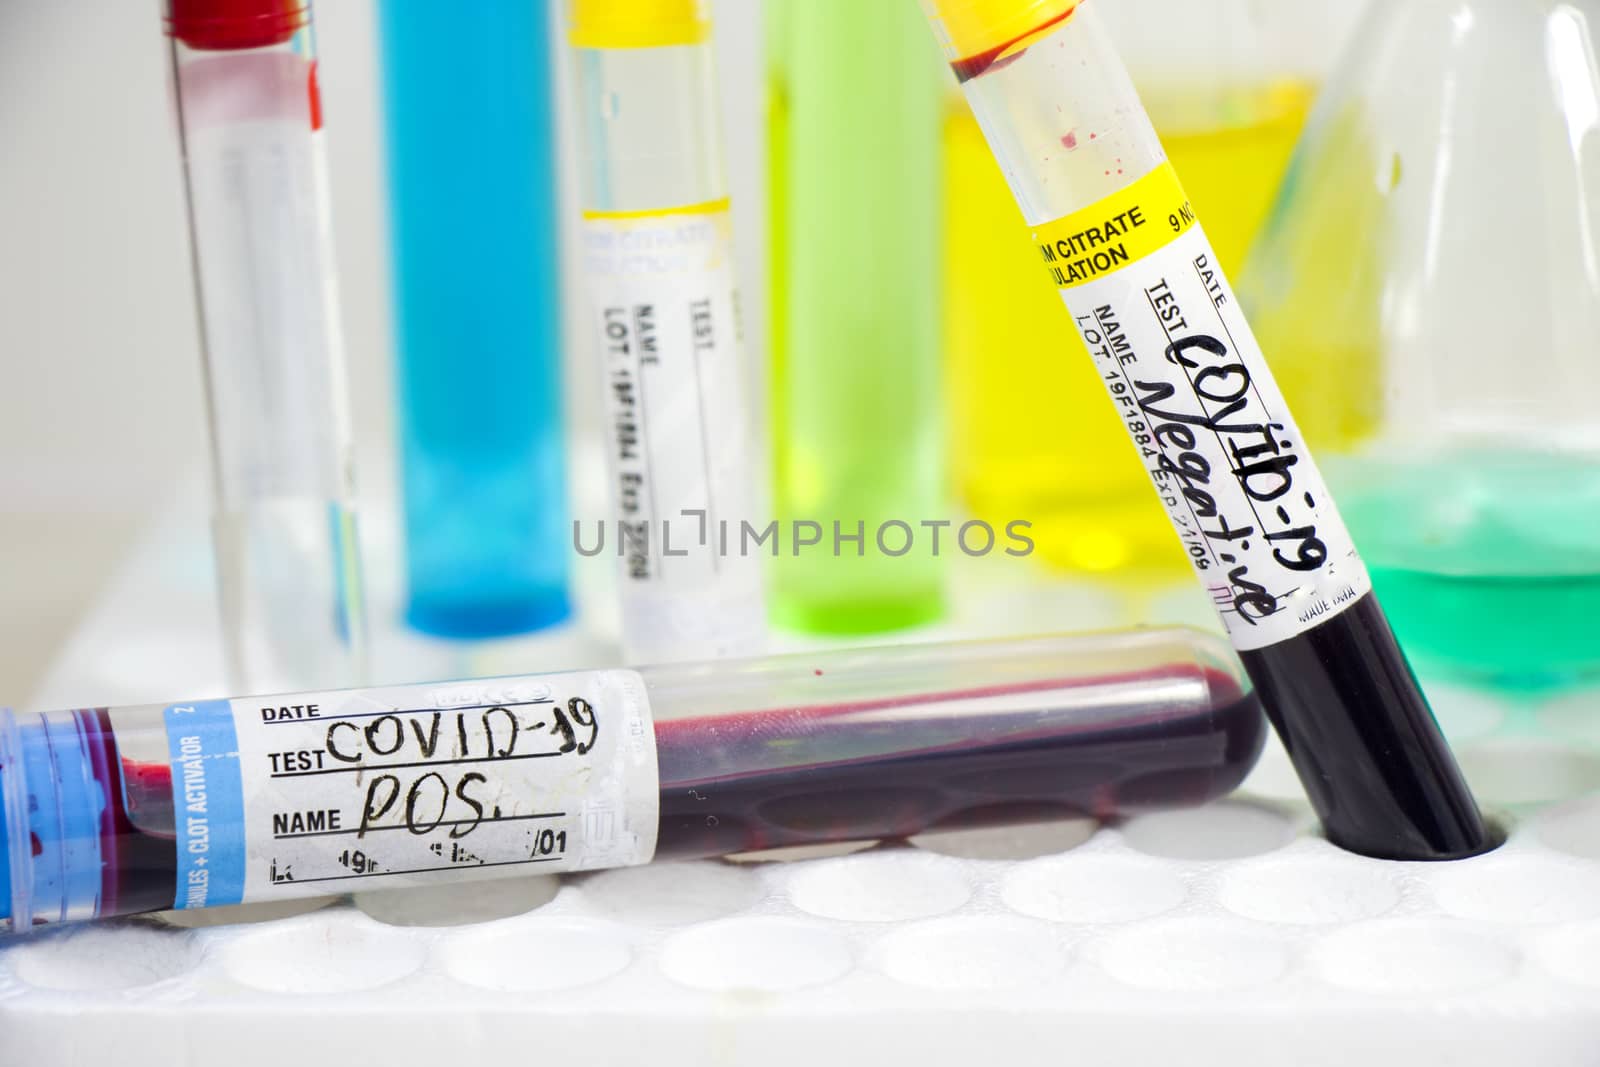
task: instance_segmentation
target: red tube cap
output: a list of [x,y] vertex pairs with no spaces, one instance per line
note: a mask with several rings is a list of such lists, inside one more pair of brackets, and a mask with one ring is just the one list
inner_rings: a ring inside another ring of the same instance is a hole
[[192,48],[215,51],[230,51],[272,46],[285,43],[310,21],[308,0],[168,0],[167,32]]

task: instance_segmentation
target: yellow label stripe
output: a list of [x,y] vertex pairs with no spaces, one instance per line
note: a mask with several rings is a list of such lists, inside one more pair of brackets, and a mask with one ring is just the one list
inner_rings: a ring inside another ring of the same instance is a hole
[[719,199],[694,204],[664,208],[629,211],[606,211],[586,210],[581,213],[585,221],[610,221],[658,218],[682,215],[708,215],[729,211],[731,206],[730,198],[724,197]]
[[1033,236],[1053,283],[1059,288],[1073,288],[1112,273],[1161,250],[1189,230],[1197,220],[1171,163],[1164,163],[1136,182],[1076,213],[1038,227]]
[[711,26],[703,0],[573,0],[568,35],[569,42],[573,47],[595,49],[639,49],[700,44],[710,39]]

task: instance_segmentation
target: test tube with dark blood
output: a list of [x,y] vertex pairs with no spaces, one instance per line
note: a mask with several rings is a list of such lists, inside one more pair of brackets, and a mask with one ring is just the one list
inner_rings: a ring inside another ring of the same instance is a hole
[[1371,582],[1109,36],[1096,17],[1096,0],[923,0],[955,73],[1034,235],[1044,269],[1061,294],[1196,567],[1332,841],[1361,854],[1394,859],[1447,859],[1476,855],[1495,844],[1373,593]]
[[162,909],[219,906],[376,888],[429,885],[536,871],[584,870],[810,844],[903,836],[936,829],[1003,826],[1078,816],[1111,817],[1202,803],[1233,790],[1255,763],[1267,727],[1236,658],[1221,641],[1192,631],[1168,630],[857,650],[747,660],[35,714],[0,713],[0,918],[13,928]]

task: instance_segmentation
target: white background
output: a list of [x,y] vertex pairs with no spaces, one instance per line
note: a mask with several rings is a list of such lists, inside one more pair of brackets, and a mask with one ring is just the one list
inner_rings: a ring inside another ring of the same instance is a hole
[[[181,173],[159,0],[0,0],[0,490],[0,705],[22,701],[145,517],[171,500],[177,485],[206,471],[207,442]],[[373,0],[321,0],[316,9],[343,317],[364,486],[392,480],[386,223]],[[740,253],[747,343],[763,338],[763,295],[756,258],[762,246],[760,8],[753,0],[715,0]],[[589,406],[585,375],[569,374],[579,432]],[[582,359],[582,348],[569,343],[569,359]],[[417,1],[419,13],[446,8]],[[764,364],[752,346],[750,365]]]

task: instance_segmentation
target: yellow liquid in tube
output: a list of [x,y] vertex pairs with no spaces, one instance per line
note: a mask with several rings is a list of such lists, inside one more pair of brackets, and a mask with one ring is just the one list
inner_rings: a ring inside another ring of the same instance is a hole
[[[947,320],[954,473],[962,499],[974,515],[1000,527],[1015,519],[1032,521],[1037,554],[1052,566],[1082,572],[1169,574],[1189,566],[1141,464],[1055,289],[1038,267],[1036,251],[976,123],[958,98],[946,116],[948,279]],[[1315,94],[1310,84],[1292,81],[1231,93],[1145,93],[1145,98],[1168,152],[1229,278],[1236,278],[1252,239],[1266,218]],[[1281,357],[1270,356],[1281,380],[1293,378],[1280,368]],[[1321,443],[1307,426],[1313,447]]]

